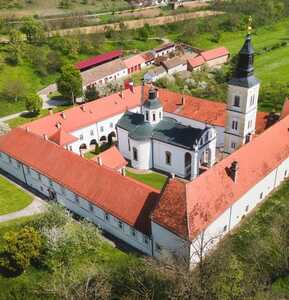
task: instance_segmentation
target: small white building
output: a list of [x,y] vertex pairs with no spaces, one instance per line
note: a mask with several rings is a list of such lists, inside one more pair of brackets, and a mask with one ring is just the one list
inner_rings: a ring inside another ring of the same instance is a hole
[[187,61],[184,59],[180,57],[175,57],[166,61],[163,61],[162,64],[166,70],[169,75],[173,75],[180,72],[185,71],[187,71]]
[[206,127],[202,129],[184,125],[180,123],[175,119],[170,117],[164,117],[163,109],[162,105],[157,96],[157,91],[154,89],[150,89],[148,99],[142,106],[141,113],[126,112],[118,122],[117,127],[118,146],[120,151],[131,163],[134,168],[144,170],[155,169],[174,174],[180,177],[192,179],[198,176],[199,170],[202,166],[211,167],[215,163],[216,143],[216,133],[214,128],[210,127]]

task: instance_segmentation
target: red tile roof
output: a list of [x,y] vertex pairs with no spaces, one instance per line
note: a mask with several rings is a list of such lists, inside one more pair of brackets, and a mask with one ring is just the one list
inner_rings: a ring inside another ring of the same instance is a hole
[[66,132],[61,128],[49,137],[49,140],[61,146],[63,146],[71,143],[79,139],[76,137]]
[[127,164],[127,162],[119,151],[114,145],[113,147],[112,147],[93,158],[94,161],[98,161],[98,158],[101,158],[102,164],[103,165],[107,167],[116,171],[126,166]]
[[[65,118],[62,117],[61,113],[56,113],[24,125],[22,127],[27,128],[40,135],[46,134],[50,136],[58,130],[55,124],[61,123],[62,129],[67,132],[71,132],[123,112],[141,104],[141,86],[137,86],[134,93],[129,89],[123,90],[123,98],[117,93],[88,103],[84,105],[85,111],[81,110],[81,105],[65,110]],[[185,96],[181,94],[164,89],[159,89],[159,96],[164,108],[164,111],[201,122],[216,126],[224,127],[226,120],[226,104],[221,102],[212,101],[190,96]],[[257,117],[257,133],[262,132],[266,127],[266,113],[262,113],[258,112]],[[185,97],[185,105],[181,105],[182,97]],[[145,96],[148,92],[148,86],[145,89]]]
[[188,229],[187,220],[185,216],[187,215],[186,200],[186,188],[185,183],[178,180],[170,180],[169,184],[165,188],[160,200],[153,213],[151,218],[154,222],[159,224],[167,229],[184,238],[188,237]]
[[146,62],[145,58],[141,54],[137,54],[137,55],[132,56],[124,60],[123,61],[124,65],[128,68],[131,68],[136,66],[141,65]]
[[78,155],[68,151],[57,145],[21,128],[16,128],[6,135],[0,137],[0,151],[7,154],[44,175],[99,207],[146,234],[150,234],[150,223],[149,216],[154,206],[159,195],[157,190],[151,188],[128,177],[125,177],[105,167],[101,167],[94,162],[84,159]]
[[188,59],[188,64],[193,68],[195,68],[203,65],[205,62],[204,58],[200,55],[198,56],[197,57]]
[[[180,200],[174,200],[180,198],[179,190],[174,188],[175,182],[170,182],[166,189],[170,190],[173,192],[163,194],[157,207],[153,213],[153,220],[183,237],[194,239],[198,233],[205,229],[210,224],[220,216],[227,209],[274,169],[289,156],[289,115],[257,137],[250,143],[245,145],[191,182],[185,185],[186,191],[186,195],[183,194]],[[228,175],[227,168],[230,167],[233,161],[237,161],[239,166],[237,181],[235,183]],[[182,208],[183,216],[177,216],[173,222],[171,218],[176,212],[174,201],[181,201],[179,205],[183,207],[183,202],[186,201],[186,212]],[[187,230],[184,226],[185,219],[188,223],[188,237]],[[179,231],[181,227],[183,231]]]
[[75,65],[79,70],[88,69],[88,68],[102,64],[111,60],[122,56],[123,54],[124,53],[120,50],[116,50],[95,56],[79,62]]
[[202,52],[201,53],[202,57],[207,61],[213,60],[220,57],[229,55],[229,51],[228,49],[224,47],[219,47],[221,48],[218,48]]

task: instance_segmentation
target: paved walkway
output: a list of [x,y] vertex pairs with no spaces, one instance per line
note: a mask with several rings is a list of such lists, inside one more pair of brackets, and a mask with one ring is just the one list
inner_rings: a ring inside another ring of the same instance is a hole
[[12,213],[0,216],[0,223],[23,217],[32,216],[30,215],[38,214],[44,211],[45,210],[46,202],[37,197],[34,197],[34,199],[32,203],[30,205],[23,209],[19,211]]
[[29,194],[33,199],[32,203],[25,208],[16,212],[11,213],[3,215],[0,216],[0,223],[4,222],[18,218],[29,216],[43,212],[48,204],[47,203],[46,201],[41,198],[41,194],[40,193],[36,191],[31,189],[23,183],[0,169],[0,176],[7,180],[12,184],[16,185],[19,188],[24,192]]

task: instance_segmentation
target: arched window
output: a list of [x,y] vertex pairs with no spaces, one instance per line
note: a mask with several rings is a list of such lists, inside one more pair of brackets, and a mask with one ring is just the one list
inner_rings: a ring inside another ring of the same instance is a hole
[[167,151],[165,153],[165,157],[166,163],[167,165],[171,165],[171,152]]
[[146,118],[146,121],[149,121],[149,112],[147,110],[145,114]]
[[134,146],[133,148],[133,160],[138,161],[138,153],[136,148]]
[[153,121],[156,121],[156,115],[157,114],[153,113]]

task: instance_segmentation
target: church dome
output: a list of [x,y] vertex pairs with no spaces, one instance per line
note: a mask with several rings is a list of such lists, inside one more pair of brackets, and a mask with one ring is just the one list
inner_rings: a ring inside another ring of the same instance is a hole
[[147,101],[145,102],[143,106],[148,109],[157,109],[162,107],[162,105],[160,101],[157,96],[157,90],[152,88],[149,91],[149,96]]
[[147,140],[151,138],[153,130],[153,127],[148,123],[145,122],[137,126],[136,127],[136,128],[130,132],[129,137],[135,140]]

